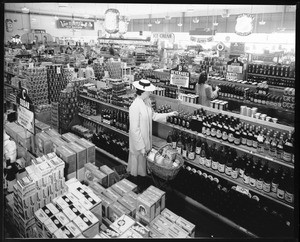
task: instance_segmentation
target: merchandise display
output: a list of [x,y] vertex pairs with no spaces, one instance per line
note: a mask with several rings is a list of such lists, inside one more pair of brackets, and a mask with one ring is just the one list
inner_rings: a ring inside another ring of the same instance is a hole
[[[236,5],[236,7],[199,3],[192,6],[174,4],[166,16],[157,15],[159,10],[169,8],[163,4],[146,4],[143,10],[128,3],[97,13],[95,6],[103,3],[72,4],[72,20],[60,19],[57,9],[68,4],[49,3],[48,10],[58,24],[50,28],[43,12],[46,8],[43,3],[5,4],[4,89],[3,192],[5,228],[4,238],[55,239],[176,238],[258,238],[291,239],[296,235],[298,208],[296,191],[297,175],[297,149],[295,133],[296,94],[295,33],[296,5]],[[146,105],[139,115],[132,114],[132,106],[136,98]],[[251,7],[251,26],[243,25],[249,32],[238,26],[241,17],[246,18]],[[150,119],[141,126],[150,126],[134,128],[136,120],[144,120],[146,116]],[[133,176],[133,156],[137,157],[137,176]],[[206,29],[194,27],[205,18]],[[19,7],[28,9],[30,13],[15,11]],[[22,20],[22,27],[18,21],[20,14],[28,16]],[[34,17],[31,13],[39,14],[38,27]],[[20,37],[16,30],[22,30],[25,34]],[[157,116],[168,118],[159,122]],[[149,143],[144,137],[144,131],[149,137]],[[95,24],[103,18],[103,25]],[[87,16],[80,17],[83,9]]]

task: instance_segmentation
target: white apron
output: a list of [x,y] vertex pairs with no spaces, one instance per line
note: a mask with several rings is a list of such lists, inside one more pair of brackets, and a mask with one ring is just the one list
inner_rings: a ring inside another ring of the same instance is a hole
[[146,176],[147,173],[146,168],[146,158],[142,155],[141,150],[144,148],[147,153],[152,147],[152,120],[155,121],[165,122],[168,115],[167,113],[160,114],[153,111],[151,105],[151,101],[152,100],[148,99],[144,101],[138,95],[131,105],[129,109],[129,146],[129,156],[127,170],[131,175],[135,176],[139,175],[142,176]]

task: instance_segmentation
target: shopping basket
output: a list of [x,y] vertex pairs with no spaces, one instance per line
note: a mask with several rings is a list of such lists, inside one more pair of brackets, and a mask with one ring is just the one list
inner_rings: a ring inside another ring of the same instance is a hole
[[152,161],[149,159],[147,159],[147,167],[151,174],[152,175],[153,174],[158,177],[162,179],[162,180],[169,181],[174,179],[183,165],[184,163],[184,161],[181,155],[177,153],[176,152],[175,159],[179,161],[179,163],[177,167],[171,166],[169,167],[162,164],[158,164],[157,161],[157,156],[162,153],[164,149],[168,149],[173,150],[172,146],[168,144],[163,146],[156,152],[156,153],[154,157],[154,161]]

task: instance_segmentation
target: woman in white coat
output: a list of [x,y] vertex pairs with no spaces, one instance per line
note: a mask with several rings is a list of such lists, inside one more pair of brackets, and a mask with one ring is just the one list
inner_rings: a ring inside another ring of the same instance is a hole
[[145,181],[145,176],[147,175],[146,164],[146,154],[151,150],[152,146],[152,120],[155,121],[166,122],[167,116],[174,116],[178,114],[176,111],[168,113],[157,113],[153,111],[150,98],[149,97],[150,93],[155,90],[155,86],[151,84],[149,80],[141,79],[141,80],[133,82],[133,86],[137,89],[136,92],[137,96],[131,105],[129,109],[129,153],[129,158],[128,163],[127,170],[133,177],[133,181],[142,189],[144,189]]

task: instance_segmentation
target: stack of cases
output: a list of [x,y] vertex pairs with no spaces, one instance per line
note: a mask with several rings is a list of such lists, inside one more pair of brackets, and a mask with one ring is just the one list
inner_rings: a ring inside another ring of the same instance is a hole
[[120,79],[122,78],[121,67],[121,62],[109,62],[107,63],[107,67],[109,74],[109,76],[114,79]]
[[64,162],[53,153],[46,156],[35,158],[37,159],[32,160],[32,165],[28,166],[24,172],[18,175],[17,183],[14,186],[14,205],[13,216],[17,231],[21,237],[28,238],[36,237],[36,232],[34,214],[37,210],[43,207],[53,199],[66,191],[65,180],[63,176]]
[[93,64],[93,68],[95,75],[95,76],[97,80],[101,80],[104,76],[104,69],[102,65],[98,62],[94,62]]
[[64,89],[67,85],[68,84],[68,80],[69,79],[65,78],[64,71],[62,67],[62,65],[57,64],[55,65],[47,66],[47,75],[48,87],[49,99],[50,103],[54,102],[58,102],[60,91]]
[[75,115],[77,112],[77,94],[75,88],[76,87],[72,87],[61,91],[60,93],[59,102],[59,124],[61,129],[63,129],[67,130],[70,123],[73,119]]
[[59,125],[59,103],[57,102],[52,102],[51,105],[51,124],[53,128],[58,129]]
[[285,88],[284,91],[283,98],[282,107],[286,109],[294,110],[295,106],[295,89],[293,88]]
[[41,105],[44,104],[49,104],[48,93],[47,72],[46,68],[44,67],[36,67],[34,68],[29,68],[25,71],[24,75],[25,75],[27,80],[26,85],[26,87],[28,91],[28,95],[31,100],[35,106]]

